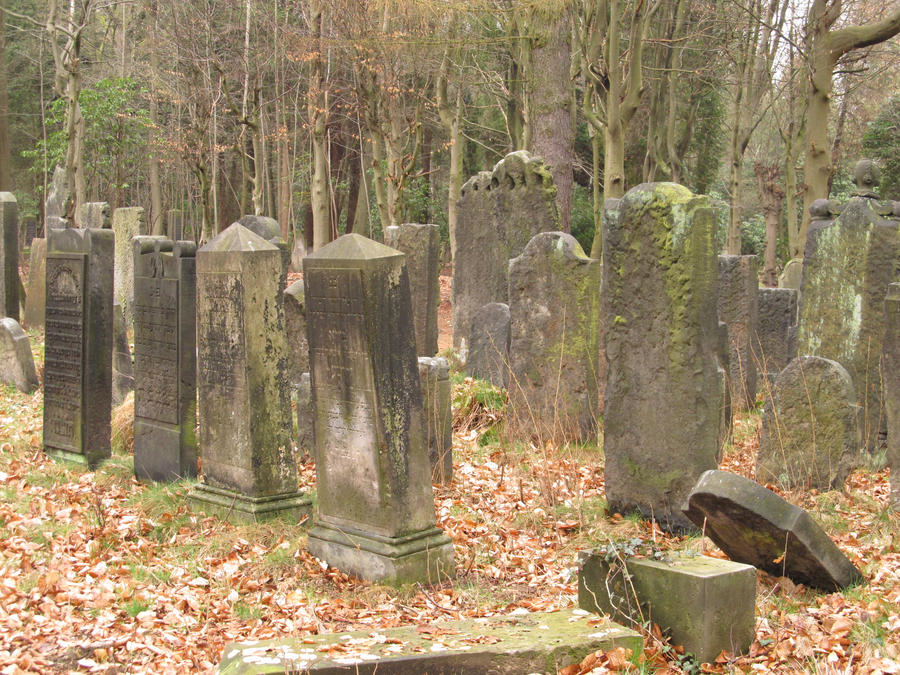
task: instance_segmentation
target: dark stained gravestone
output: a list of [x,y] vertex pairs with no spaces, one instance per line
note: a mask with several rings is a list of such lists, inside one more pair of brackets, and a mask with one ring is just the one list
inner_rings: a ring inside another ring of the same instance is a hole
[[287,361],[281,281],[282,267],[280,249],[236,222],[196,252],[199,421],[199,450],[203,480],[189,494],[192,505],[204,511],[243,521],[258,521],[279,517],[298,521],[310,512],[310,500],[298,490],[297,467],[292,453],[290,400],[285,376]]
[[25,224],[25,230],[24,243],[26,247],[30,247],[36,236],[37,221],[35,216],[26,216],[24,220]]
[[297,408],[297,445],[302,457],[306,459],[315,458],[314,417],[312,407],[310,373],[302,373],[294,390]]
[[887,421],[887,462],[890,467],[891,493],[890,502],[894,508],[900,510],[900,283],[891,283],[885,302],[885,321],[886,327],[883,346],[884,392]]
[[506,389],[508,376],[510,337],[510,307],[504,303],[488,303],[472,314],[469,351],[466,360],[466,372],[470,376],[488,381],[495,386]]
[[44,322],[46,295],[46,260],[47,246],[45,238],[36,238],[31,242],[29,274],[23,321],[23,325],[28,328],[39,328],[44,326]]
[[125,325],[124,315],[121,306],[114,304],[113,309],[113,327],[112,392],[111,402],[113,407],[120,406],[134,389],[134,371],[131,350],[129,345],[127,329]]
[[821,528],[804,510],[789,503],[771,491],[744,477],[723,471],[713,470],[704,473],[689,494],[684,506],[685,514],[734,561],[752,565],[775,576],[786,576],[795,582],[830,592],[863,581],[862,575]]
[[624,197],[604,211],[603,307],[608,368],[604,419],[605,483],[610,512],[638,512],[670,529],[693,527],[680,511],[683,500],[702,472],[716,467],[721,409],[721,389],[716,353],[720,335],[716,313],[718,263],[715,248],[715,217],[706,197],[693,195],[687,188],[673,183],[646,183],[631,189]]
[[9,192],[0,192],[0,316],[7,316],[18,322],[20,314],[19,297],[19,277],[18,273],[19,253],[18,207],[15,196]]
[[421,381],[426,434],[429,458],[432,470],[432,481],[437,484],[446,485],[451,483],[453,474],[451,388],[449,376],[449,363],[445,358],[435,357],[418,357],[419,376]]
[[421,388],[416,359],[409,286],[402,253],[356,234],[348,233],[304,259],[318,489],[317,520],[308,537],[308,551],[335,567],[364,579],[394,584],[421,582],[437,583],[453,575],[453,544],[436,525]]
[[135,378],[134,467],[138,480],[167,481],[197,477],[196,400],[196,245],[189,241],[173,242],[162,237],[139,236],[133,241],[135,257],[135,301],[134,310]]
[[113,337],[113,260],[114,236],[111,230],[85,230],[70,228],[51,232],[46,262],[46,306],[44,384],[44,450],[50,457],[96,466],[111,455],[110,431]]
[[34,360],[28,337],[16,320],[10,317],[2,317],[0,321],[0,383],[16,387],[20,391],[27,394],[31,393],[40,385],[35,371]]
[[548,439],[558,443],[596,441],[599,410],[599,380],[606,375],[605,359],[601,366],[599,337],[602,266],[600,261],[589,258],[572,235],[560,232],[542,232],[533,237],[520,256],[509,261],[510,363],[508,384],[509,404],[507,430],[513,437],[534,439],[541,444]]
[[406,268],[409,276],[417,354],[421,356],[432,356],[438,352],[438,322],[437,318],[440,295],[439,277],[440,273],[440,241],[439,226],[431,224],[414,224],[408,223],[385,228],[385,244],[400,251],[406,255]]
[[133,241],[134,237],[148,234],[144,209],[140,207],[116,208],[112,218],[112,228],[115,233],[116,240],[115,255],[115,303],[122,305],[126,325],[130,326],[133,320],[134,274],[134,258]]
[[189,236],[186,236],[183,211],[176,209],[171,209],[166,212],[166,230],[168,239],[175,241],[179,241],[193,238]]
[[284,296],[285,325],[289,362],[289,381],[292,386],[296,386],[302,374],[309,371],[309,354],[305,308],[304,280],[297,280],[285,289]]
[[75,214],[75,226],[79,228],[87,229],[91,228],[96,229],[108,229],[111,227],[110,214],[110,205],[106,202],[87,202],[77,206]]
[[785,368],[787,364],[797,356],[797,329],[798,291],[790,288],[759,288],[758,318],[754,351],[763,385],[768,392],[779,372]]
[[727,377],[733,410],[738,411],[752,410],[755,406],[757,383],[757,366],[753,349],[753,341],[757,330],[758,314],[758,284],[757,257],[753,255],[739,256],[721,254],[718,258],[718,318],[727,325],[728,336],[729,362]]

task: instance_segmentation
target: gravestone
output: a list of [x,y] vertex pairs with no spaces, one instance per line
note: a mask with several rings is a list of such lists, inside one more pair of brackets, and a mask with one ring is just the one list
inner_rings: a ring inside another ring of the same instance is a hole
[[24,393],[30,394],[40,385],[35,371],[34,360],[28,337],[16,320],[10,317],[2,317],[0,321],[0,383],[12,386]]
[[143,207],[115,208],[112,220],[112,228],[115,233],[116,246],[115,251],[115,290],[114,297],[116,303],[122,306],[126,325],[131,326],[133,321],[134,271],[134,253],[132,241],[136,236],[148,234]]
[[805,249],[798,335],[798,353],[836,360],[848,370],[855,386],[857,402],[862,408],[861,422],[863,438],[868,449],[877,447],[879,433],[885,428],[881,391],[881,347],[884,334],[884,301],[889,283],[899,280],[900,258],[899,219],[893,216],[893,202],[876,200],[873,189],[877,182],[877,166],[864,159],[856,167],[857,194],[839,209],[839,214],[831,219],[837,209],[829,202],[820,199],[809,208],[814,219],[811,223]]
[[18,205],[15,196],[9,192],[0,192],[0,316],[7,316],[18,322],[20,314],[19,285],[18,265],[19,259]]
[[742,476],[712,469],[702,475],[685,502],[685,514],[734,561],[752,565],[777,577],[785,576],[796,582],[829,592],[863,581],[862,575],[814,520],[802,509],[789,503],[773,492]]
[[294,391],[297,407],[297,445],[302,457],[314,458],[315,454],[314,421],[310,377],[310,373],[306,372],[301,374]]
[[297,272],[302,272],[302,260],[307,254],[306,243],[304,237],[303,232],[295,229],[293,232],[293,243],[291,253],[290,271]]
[[199,450],[203,480],[190,493],[190,502],[200,510],[239,520],[254,521],[283,517],[298,521],[310,511],[310,500],[298,490],[297,466],[292,455],[290,398],[284,373],[287,367],[281,275],[282,267],[280,249],[236,222],[196,252],[199,427]]
[[726,443],[732,440],[733,424],[733,414],[730,389],[728,385],[727,373],[729,368],[730,355],[727,325],[719,320],[718,325],[718,337],[716,345],[717,381],[720,407],[717,461],[717,466],[722,460]]
[[283,293],[286,287],[286,280],[291,261],[291,252],[286,241],[281,237],[281,229],[278,221],[270,217],[255,215],[244,215],[237,222],[278,248],[281,254],[282,264],[282,275],[280,287]]
[[113,332],[112,387],[111,402],[113,407],[117,407],[123,403],[130,392],[134,391],[134,369],[123,312],[121,306],[114,303],[113,310]]
[[194,239],[185,230],[184,216],[183,211],[176,209],[171,209],[166,212],[166,230],[168,239],[174,242],[185,240]]
[[802,356],[793,360],[776,378],[771,397],[765,402],[757,463],[757,477],[760,481],[776,483],[786,488],[840,489],[857,459],[859,438],[858,413],[852,380],[847,372],[839,363],[817,357]]
[[552,439],[558,443],[596,441],[599,409],[599,381],[606,376],[605,362],[601,362],[599,337],[602,266],[599,260],[590,259],[571,235],[560,232],[542,232],[533,237],[520,256],[509,261],[510,363],[508,384],[509,398],[507,430],[515,437],[532,438],[541,442]]
[[92,228],[95,229],[109,229],[111,225],[110,218],[110,205],[106,202],[87,202],[77,206],[75,214],[75,223],[77,227],[84,229]]
[[439,284],[440,266],[440,239],[439,226],[431,224],[414,224],[408,223],[385,228],[385,244],[400,251],[406,255],[406,266],[409,277],[417,355],[432,356],[438,352],[438,307],[440,303],[440,288]]
[[720,335],[716,313],[718,263],[715,248],[715,219],[706,199],[675,183],[647,183],[631,189],[623,198],[604,208],[603,321],[606,327],[607,378],[604,419],[605,481],[610,512],[638,512],[671,530],[692,527],[680,510],[685,497],[702,472],[716,466],[721,409],[720,381],[716,353]]
[[755,255],[738,256],[734,255],[719,255],[718,260],[718,299],[717,306],[719,320],[727,325],[729,358],[727,376],[732,406],[735,411],[752,410],[755,406],[757,383],[757,365],[753,348],[753,341],[757,330],[759,286],[758,282],[757,259]]
[[539,232],[559,230],[559,218],[556,206],[556,190],[550,170],[539,157],[534,157],[524,150],[509,154],[495,166],[492,172],[481,172],[467,181],[461,188],[458,210],[453,281],[453,342],[455,350],[461,349],[463,340],[469,345],[473,314],[485,304],[493,302],[506,303],[508,299],[508,261],[520,254],[533,236]]
[[466,373],[470,376],[488,381],[496,387],[506,388],[508,376],[510,337],[510,307],[504,303],[488,303],[477,310],[472,315],[469,352],[466,361]]
[[803,258],[793,258],[787,262],[779,278],[779,288],[785,288],[800,291],[802,284],[802,276]]
[[33,241],[36,237],[36,232],[37,222],[35,216],[25,216],[25,237],[24,241],[25,247],[30,247]]
[[23,325],[28,328],[39,328],[44,326],[44,320],[46,296],[45,274],[46,270],[46,257],[47,247],[45,238],[36,238],[31,242],[29,273],[23,321]]
[[758,319],[754,351],[767,394],[778,374],[786,365],[797,356],[797,325],[798,291],[790,288],[759,288]]
[[309,352],[305,308],[304,285],[303,280],[297,280],[285,289],[284,296],[285,327],[287,340],[289,363],[289,380],[292,385],[296,386],[302,374],[309,372]]
[[435,357],[418,357],[418,366],[421,383],[427,445],[432,472],[432,483],[446,485],[451,483],[453,474],[451,388],[449,376],[449,363],[445,358]]
[[308,551],[333,566],[364,579],[394,584],[442,581],[453,574],[453,543],[436,526],[421,390],[415,351],[409,284],[402,253],[356,234],[347,234],[304,258],[318,490],[317,520],[308,537]]
[[900,283],[891,283],[885,302],[885,318],[886,328],[883,347],[884,391],[887,422],[887,462],[890,468],[891,493],[890,502],[894,508],[900,510]]
[[196,245],[189,241],[174,242],[162,237],[137,236],[133,241],[135,260],[135,303],[134,308],[135,384],[134,461],[135,476],[140,480],[166,481],[197,477],[196,400]]
[[65,170],[62,166],[57,165],[54,170],[51,182],[48,188],[48,193],[45,202],[44,219],[44,237],[49,238],[51,230],[64,229],[68,226],[66,219],[67,210],[70,204],[70,197]]
[[53,458],[83,463],[93,468],[111,455],[110,431],[113,337],[113,265],[114,233],[109,230],[68,229],[51,231],[46,261],[46,299],[43,438],[45,452]]

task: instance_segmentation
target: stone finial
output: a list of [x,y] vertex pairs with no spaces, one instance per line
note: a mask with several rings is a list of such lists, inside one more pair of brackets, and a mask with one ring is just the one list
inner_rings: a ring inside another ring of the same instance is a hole
[[854,178],[857,188],[853,196],[876,198],[880,195],[875,191],[880,181],[880,170],[873,160],[863,159],[858,161],[854,168]]

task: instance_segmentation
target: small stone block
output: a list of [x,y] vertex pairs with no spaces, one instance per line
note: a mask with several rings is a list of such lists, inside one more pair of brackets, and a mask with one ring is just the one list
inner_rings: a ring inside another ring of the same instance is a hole
[[454,675],[465,674],[520,675],[524,673],[557,673],[560,668],[579,662],[590,653],[620,647],[640,653],[643,642],[638,633],[610,621],[597,623],[597,618],[581,610],[564,611],[441,622],[433,625],[440,632],[434,635],[424,634],[412,626],[373,631],[313,635],[302,638],[227,644],[217,671],[221,675],[280,674],[286,673],[407,675],[411,673],[426,673],[430,675]]
[[[697,555],[677,554],[666,559],[628,558],[625,564],[631,577],[629,589],[622,574],[611,573],[603,552],[584,552],[580,561],[578,584],[579,605],[582,609],[611,615],[614,619],[635,621],[650,620],[671,636],[673,644],[682,646],[700,662],[711,662],[724,650],[733,654],[746,653],[755,637],[755,618],[756,570],[753,566]],[[632,598],[629,603],[632,588],[641,611]]]
[[259,497],[251,497],[238,492],[205,484],[199,483],[188,493],[188,499],[193,508],[209,515],[213,515],[233,523],[258,523],[280,518],[295,524],[305,520],[311,512],[311,501],[304,493],[296,492]]

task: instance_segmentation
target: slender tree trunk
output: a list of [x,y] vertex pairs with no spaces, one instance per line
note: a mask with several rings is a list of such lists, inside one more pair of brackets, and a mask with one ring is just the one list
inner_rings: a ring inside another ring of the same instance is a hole
[[4,0],[0,0],[0,191],[12,191],[13,187],[11,171],[11,157],[9,133],[8,77],[5,37],[5,17]]
[[149,146],[151,150],[148,162],[149,166],[150,210],[149,224],[151,233],[158,236],[164,234],[163,205],[160,172],[160,163],[155,142],[156,130],[160,128],[159,120],[156,81],[159,71],[159,60],[157,48],[157,23],[158,19],[156,3],[152,2],[151,7],[152,15],[149,20],[150,34],[150,65],[151,89],[149,96],[150,139]]
[[766,240],[765,255],[763,271],[764,285],[772,287],[777,286],[777,237],[782,205],[784,200],[784,190],[778,185],[779,164],[766,165],[758,161],[754,166],[754,171],[756,175],[759,194],[762,204],[765,222]]
[[328,166],[326,130],[328,107],[325,79],[324,61],[322,57],[323,37],[323,9],[321,3],[315,1],[311,6],[311,29],[317,43],[317,53],[311,64],[311,78],[308,96],[308,109],[313,155],[313,173],[310,188],[310,201],[312,213],[312,225],[313,235],[312,250],[317,250],[329,242],[331,230],[330,215],[330,203],[328,189]]

